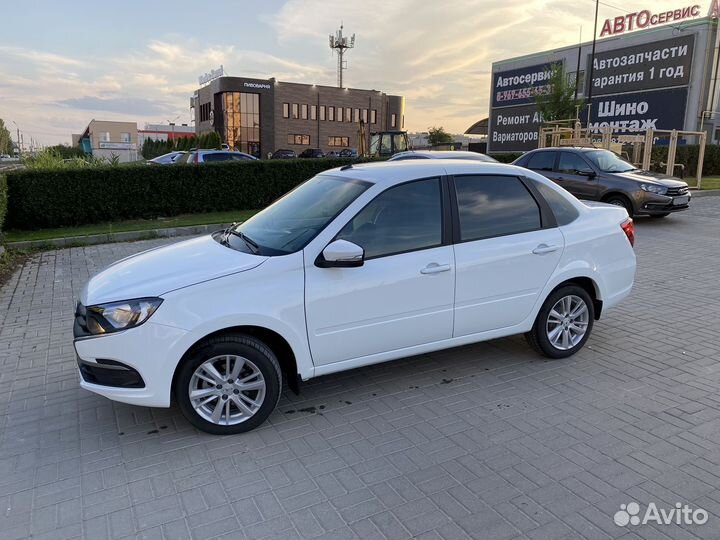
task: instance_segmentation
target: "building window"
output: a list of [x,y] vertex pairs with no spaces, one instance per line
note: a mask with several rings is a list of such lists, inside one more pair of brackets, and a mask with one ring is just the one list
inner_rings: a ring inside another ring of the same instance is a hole
[[282,108],[283,106],[283,118],[289,118],[290,114],[290,107],[289,103],[283,103]]
[[288,134],[287,143],[293,145],[303,145],[307,146],[310,145],[310,136],[302,134]]
[[392,128],[396,128],[397,126],[396,118],[396,114],[394,113],[392,114],[391,115],[391,126]]
[[110,142],[110,132],[100,132],[100,141],[106,142]]
[[329,106],[328,109],[327,113],[328,115],[328,121],[335,121],[335,107],[333,106]]
[[131,141],[131,137],[130,133],[126,132],[121,132],[120,135],[120,141],[123,143],[130,143]]
[[370,116],[370,121],[372,124],[376,124],[377,122],[377,110],[372,108]]
[[230,147],[258,157],[261,155],[260,148],[260,108],[259,104],[260,98],[259,94],[239,92],[224,92],[222,96],[224,128],[223,136],[224,140]]
[[306,104],[302,104],[301,107],[301,119],[303,119],[307,120],[308,118],[308,105]]
[[211,105],[208,101],[208,103],[202,104],[200,106],[200,121],[202,122],[209,121],[210,119]]
[[294,119],[298,119],[299,117],[299,106],[297,103],[293,103],[292,106],[292,118]]
[[316,120],[317,118],[317,106],[315,105],[311,105],[310,110],[310,119],[312,120]]
[[363,109],[362,112],[362,122],[366,124],[367,124],[368,120],[368,109]]
[[337,116],[336,120],[339,122],[343,122],[343,109],[342,107],[338,107],[337,110]]
[[319,110],[320,117],[319,117],[321,121],[325,121],[326,119],[326,106],[322,105],[320,107],[320,112]]
[[352,109],[349,107],[348,107],[345,109],[346,119],[347,122],[352,122]]
[[355,123],[359,123],[360,121],[360,110],[359,108],[355,108],[354,111],[354,121]]
[[334,136],[330,136],[328,139],[328,145],[332,147],[349,147],[349,137]]

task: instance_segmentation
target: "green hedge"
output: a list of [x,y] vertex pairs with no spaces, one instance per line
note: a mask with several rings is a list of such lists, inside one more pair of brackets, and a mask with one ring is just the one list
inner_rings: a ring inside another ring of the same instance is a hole
[[7,212],[8,200],[7,185],[7,181],[5,176],[0,174],[0,233],[3,229],[3,223]]
[[194,165],[109,167],[49,170],[27,170],[7,174],[9,204],[5,229],[27,230],[62,227],[129,219],[167,217],[182,214],[262,208],[300,183],[322,171],[349,163],[350,159],[325,158],[288,160],[241,162]]
[[[685,165],[685,169],[684,173],[685,177],[692,177],[696,176],[699,149],[699,145],[678,145],[675,159],[675,163]],[[703,166],[703,176],[715,176],[720,175],[720,146],[716,145],[706,145],[705,150]],[[665,167],[660,166],[660,162],[666,163],[668,152],[668,146],[655,146],[652,153],[653,169],[659,172],[665,172]],[[675,174],[680,174],[677,169]]]
[[524,153],[520,152],[509,152],[506,153],[491,154],[491,157],[502,163],[512,163],[516,159],[520,157]]

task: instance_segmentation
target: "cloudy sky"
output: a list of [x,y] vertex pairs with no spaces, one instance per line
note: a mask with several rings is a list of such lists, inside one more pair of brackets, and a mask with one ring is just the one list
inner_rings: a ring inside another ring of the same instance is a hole
[[[424,0],[211,0],[199,1],[126,0],[122,2],[25,0],[12,9],[4,9],[0,25],[0,115],[13,131],[18,124],[27,144],[31,136],[42,144],[70,143],[70,134],[82,130],[92,118],[137,121],[141,128],[145,122],[190,121],[189,98],[197,86],[197,76],[223,63],[227,74],[332,85],[336,82],[336,62],[328,47],[328,37],[343,20],[347,32],[356,34],[356,48],[348,54],[347,85],[407,96],[406,129],[420,132],[436,124],[458,133],[487,115],[491,64],[495,61],[576,43],[581,27],[584,39],[591,39],[595,0],[461,0],[453,3]],[[656,12],[688,4],[677,0],[609,0],[600,4],[600,20],[647,8]]]

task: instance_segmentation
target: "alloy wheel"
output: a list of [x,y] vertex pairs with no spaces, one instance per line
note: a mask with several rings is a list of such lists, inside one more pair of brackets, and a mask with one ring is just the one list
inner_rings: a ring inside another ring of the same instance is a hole
[[202,418],[216,425],[230,426],[239,424],[253,417],[263,404],[266,393],[266,382],[259,368],[247,358],[236,355],[220,355],[208,359],[196,368],[190,380],[188,391],[191,405]]
[[583,299],[575,295],[567,295],[558,300],[548,314],[546,325],[546,331],[548,339],[551,345],[559,350],[570,350],[581,342],[587,331],[589,320],[589,312],[588,307]]

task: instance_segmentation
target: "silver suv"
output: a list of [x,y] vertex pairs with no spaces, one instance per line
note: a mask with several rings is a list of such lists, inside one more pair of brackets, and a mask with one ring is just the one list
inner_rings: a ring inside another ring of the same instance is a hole
[[195,149],[190,151],[182,157],[177,159],[175,163],[184,164],[195,164],[225,161],[234,161],[257,160],[256,157],[246,153],[226,150]]

